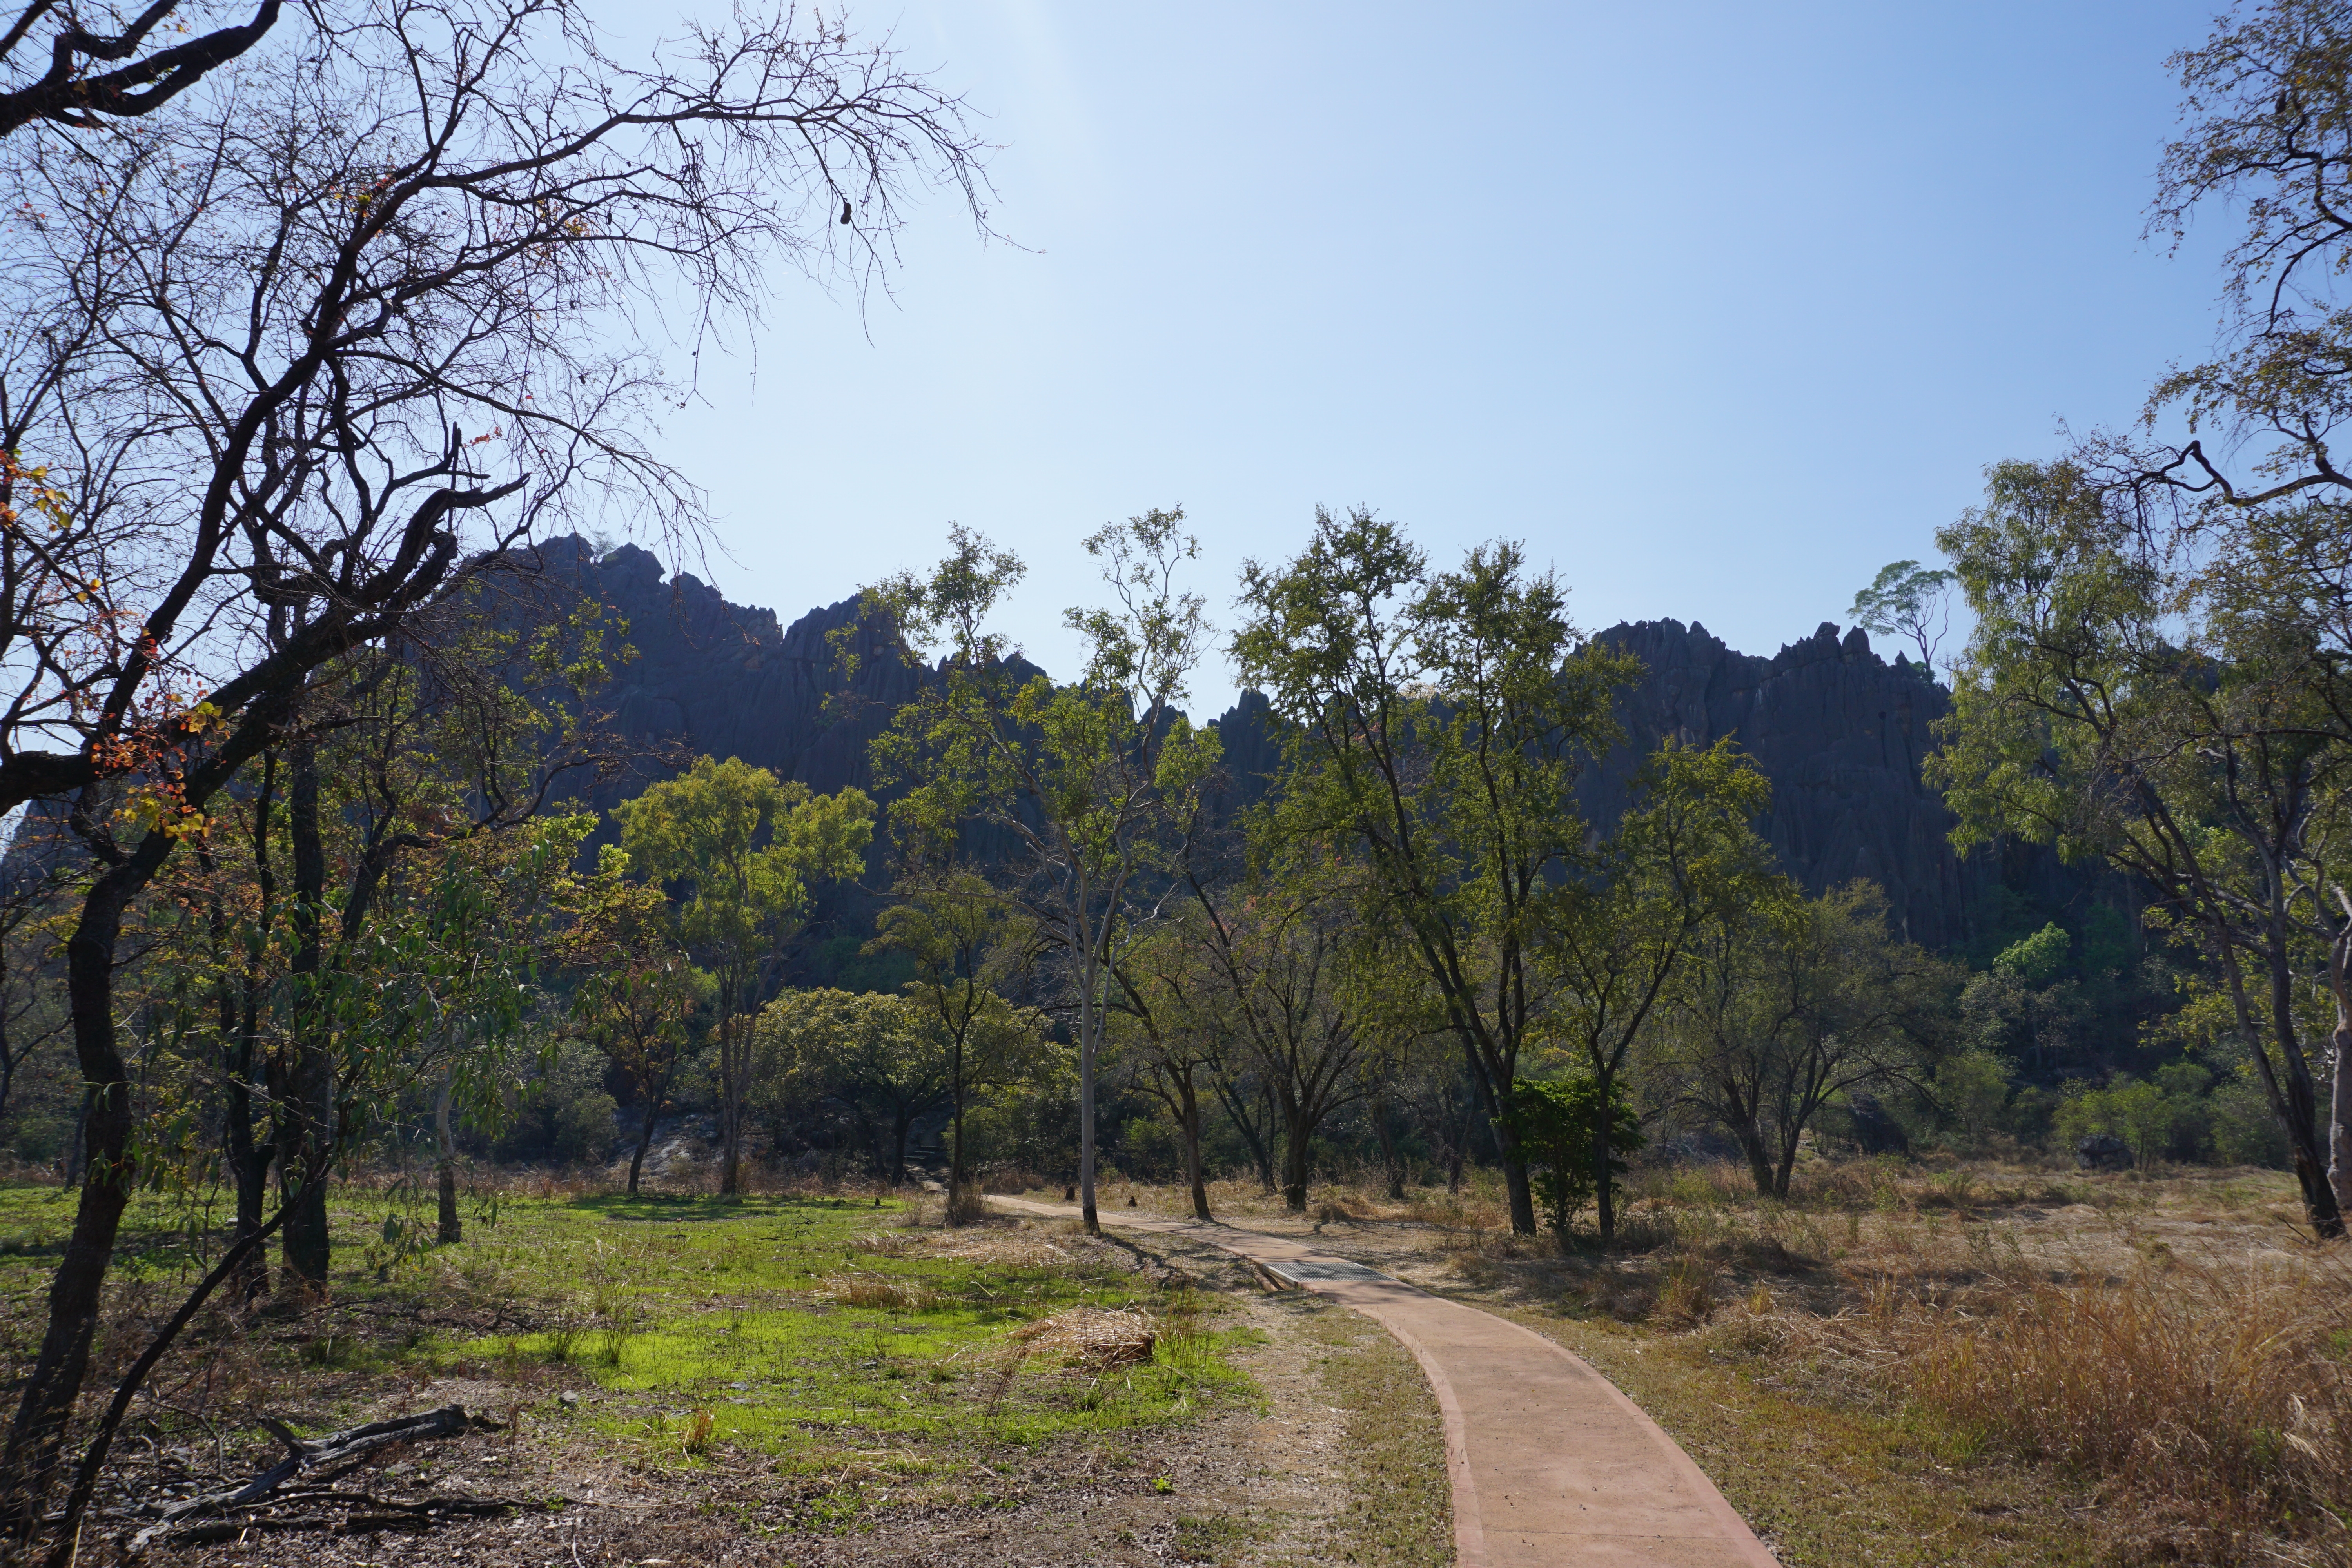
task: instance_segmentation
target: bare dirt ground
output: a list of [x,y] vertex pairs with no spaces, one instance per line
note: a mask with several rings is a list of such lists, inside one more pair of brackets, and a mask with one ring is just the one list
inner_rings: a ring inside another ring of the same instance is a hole
[[[603,1393],[553,1371],[528,1383],[448,1380],[385,1391],[373,1415],[389,1416],[457,1401],[502,1421],[504,1429],[409,1449],[383,1464],[385,1483],[533,1500],[540,1505],[502,1519],[411,1533],[352,1512],[306,1528],[240,1531],[215,1542],[147,1553],[144,1561],[269,1568],[380,1568],[413,1563],[615,1568],[620,1564],[933,1565],[975,1568],[1197,1563],[1251,1568],[1344,1562],[1402,1565],[1451,1561],[1438,1415],[1408,1356],[1362,1320],[1312,1299],[1270,1295],[1231,1257],[1171,1237],[1107,1241],[1147,1269],[1181,1268],[1214,1302],[1221,1331],[1246,1330],[1230,1357],[1255,1384],[1257,1402],[1171,1426],[1024,1450],[982,1448],[957,1457],[955,1481],[936,1484],[878,1454],[814,1478],[717,1454],[698,1468],[647,1466],[579,1430]],[[842,1504],[840,1526],[813,1531],[802,1522],[829,1499]],[[110,1557],[110,1542],[95,1542],[86,1560]]]

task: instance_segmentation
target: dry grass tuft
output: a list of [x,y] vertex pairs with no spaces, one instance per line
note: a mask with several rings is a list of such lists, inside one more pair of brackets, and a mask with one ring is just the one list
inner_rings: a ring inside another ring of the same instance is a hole
[[925,1287],[910,1285],[872,1275],[853,1274],[831,1282],[824,1291],[826,1298],[840,1305],[871,1310],[919,1311],[930,1310],[940,1302],[937,1293]]
[[1667,1269],[1656,1299],[1655,1311],[1674,1327],[1693,1328],[1708,1321],[1716,1310],[1715,1289],[1718,1271],[1712,1258],[1695,1254],[1680,1258]]
[[889,1257],[902,1256],[919,1247],[923,1239],[920,1236],[907,1231],[872,1233],[856,1237],[851,1244],[856,1250],[869,1255]]
[[1032,1353],[1063,1352],[1067,1364],[1099,1373],[1125,1365],[1150,1362],[1160,1329],[1152,1315],[1139,1310],[1109,1310],[1082,1307],[1062,1312],[1023,1329],[1014,1336]]

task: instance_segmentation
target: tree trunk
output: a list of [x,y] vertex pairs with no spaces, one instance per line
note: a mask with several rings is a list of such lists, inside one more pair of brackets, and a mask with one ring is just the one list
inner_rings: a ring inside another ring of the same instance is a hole
[[[2344,1212],[2336,1201],[2315,1134],[2315,1096],[2309,1071],[2289,1026],[2278,1037],[2284,1061],[2274,1066],[2263,1040],[2268,1032],[2260,1026],[2246,993],[2244,977],[2225,930],[2216,933],[2223,973],[2239,1025],[2253,1048],[2252,1055],[2274,1117],[2289,1141],[2293,1164],[2308,1220],[2319,1240],[2336,1239],[2345,1235]],[[2284,1066],[2285,1083],[2281,1083],[2279,1067]]]
[[1596,1207],[1599,1235],[1604,1247],[1613,1239],[1616,1223],[1613,1186],[1611,1177],[1613,1081],[1611,1074],[1596,1074],[1599,1103],[1593,1142]]
[[281,1231],[281,1260],[286,1273],[311,1288],[325,1286],[332,1254],[326,1203],[326,1161],[320,1154],[333,1138],[331,1063],[318,1036],[324,1026],[322,1003],[326,862],[320,817],[320,785],[314,745],[303,742],[292,749],[288,805],[295,951],[290,964],[295,1019],[285,1098],[281,1104],[277,1160],[288,1215]]
[[1283,1167],[1283,1192],[1286,1209],[1293,1213],[1304,1213],[1307,1208],[1312,1124],[1286,1097],[1284,1107],[1286,1139]]
[[[253,1134],[250,1071],[251,1041],[244,1041],[239,1055],[246,1059],[233,1062],[227,1083],[225,1142],[227,1160],[236,1186],[236,1217],[232,1246],[256,1235],[261,1226],[273,1149],[268,1143],[257,1141]],[[268,1291],[268,1273],[265,1249],[257,1246],[246,1251],[235,1290],[240,1300],[249,1301]]]
[[633,1153],[628,1174],[627,1192],[632,1197],[639,1195],[640,1173],[655,1132],[657,1108],[649,1106],[644,1115],[639,1137]]
[[2352,1212],[2352,975],[2347,975],[2347,965],[2352,965],[2352,929],[2339,934],[2331,946],[2329,974],[2337,1021],[2332,1037],[2333,1057],[2328,1132],[2330,1189],[2339,1215]]
[[462,1242],[462,1225],[457,1207],[455,1174],[455,1154],[450,1119],[454,1089],[452,1074],[446,1067],[440,1077],[436,1104],[436,1177],[438,1206],[436,1241],[444,1246]]
[[1525,1158],[1501,1111],[1511,1085],[1494,1080],[1475,1042],[1465,1035],[1462,1040],[1472,1082],[1503,1169],[1513,1233],[1532,1237],[1538,1230],[1534,1203]]
[[966,1091],[963,1076],[964,1038],[960,1031],[952,1039],[950,1061],[950,1158],[944,1220],[950,1226],[961,1225],[978,1215],[981,1205],[969,1213],[964,1206],[967,1201],[963,1129]]
[[1190,1064],[1175,1076],[1180,1100],[1180,1121],[1185,1142],[1187,1172],[1194,1214],[1197,1219],[1207,1223],[1213,1219],[1206,1192],[1201,1146],[1202,1118]]
[[74,1226],[51,1285],[44,1338],[23,1391],[0,1468],[0,1532],[18,1541],[28,1539],[40,1521],[55,1476],[65,1431],[84,1377],[100,1313],[101,1289],[136,1173],[128,1152],[135,1119],[131,1091],[118,1047],[112,981],[121,917],[131,898],[150,879],[170,848],[142,842],[129,861],[99,879],[87,894],[80,920],[67,944],[67,990],[74,1041],[84,1088],[82,1182]]
[[1090,948],[1082,965],[1085,991],[1080,1003],[1080,1160],[1079,1181],[1083,1227],[1087,1234],[1100,1234],[1096,1189],[1096,1058],[1099,1017],[1097,997],[1098,976],[1094,956]]
[[914,1113],[910,1110],[901,1109],[894,1112],[892,1131],[893,1135],[889,1176],[893,1186],[902,1185],[907,1180],[905,1156]]
[[740,1135],[743,1091],[739,1060],[747,1051],[747,1044],[738,1038],[737,1017],[720,1019],[721,1140],[722,1145],[720,1194],[738,1195],[740,1192]]
[[1742,1120],[1731,1119],[1731,1130],[1750,1166],[1751,1179],[1759,1194],[1769,1196],[1775,1194],[1775,1163],[1771,1151],[1767,1146],[1760,1129],[1752,1118]]
[[1402,1201],[1405,1196],[1406,1170],[1385,1100],[1374,1100],[1369,1108],[1369,1113],[1381,1153],[1386,1179],[1387,1196],[1392,1201]]
[[1249,1116],[1244,1114],[1237,1087],[1230,1085],[1222,1074],[1213,1070],[1212,1085],[1231,1122],[1241,1134],[1249,1151],[1264,1192],[1270,1196],[1278,1190],[1271,1152]]

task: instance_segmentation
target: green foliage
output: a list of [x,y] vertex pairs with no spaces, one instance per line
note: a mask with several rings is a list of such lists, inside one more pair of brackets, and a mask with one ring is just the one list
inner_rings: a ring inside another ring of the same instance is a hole
[[[2314,1117],[2319,1101],[2306,1029],[2256,999],[2342,991],[2328,969],[2347,915],[2323,889],[2340,883],[2352,837],[2352,733],[2345,724],[2347,667],[2324,563],[2346,537],[2293,518],[2243,514],[2152,528],[2129,490],[2107,486],[2077,462],[1997,464],[1990,472],[1986,501],[1940,534],[1978,616],[1928,776],[1959,816],[1958,839],[1977,845],[2005,832],[2053,844],[2070,858],[2102,858],[2158,889],[2154,921],[2192,963],[2210,966],[2239,1038],[2270,1058],[2273,1115],[2294,1141],[2312,1224],[2327,1234],[2340,1224]],[[2055,973],[2046,955],[2003,968]]]
[[[1285,730],[1286,775],[1272,809],[1279,838],[1324,845],[1365,867],[1379,920],[1394,929],[1495,1105],[1507,1102],[1525,1053],[1545,1029],[1559,986],[1538,970],[1537,947],[1563,881],[1584,868],[1591,832],[1574,806],[1574,784],[1584,764],[1616,738],[1612,693],[1640,672],[1632,658],[1582,637],[1567,617],[1564,590],[1554,573],[1530,571],[1519,545],[1496,543],[1471,550],[1455,571],[1437,571],[1398,526],[1360,509],[1343,519],[1319,510],[1310,546],[1289,563],[1245,565],[1242,598],[1246,616],[1233,645],[1244,680],[1265,692]],[[1502,1131],[1516,1227],[1532,1230],[1534,1218],[1508,1130]]]
[[655,784],[614,811],[622,827],[621,848],[638,875],[677,888],[677,931],[686,947],[713,976],[723,1159],[722,1189],[731,1194],[740,1188],[744,1113],[755,1054],[743,1022],[771,982],[785,942],[797,931],[808,908],[811,881],[852,878],[861,871],[873,832],[875,805],[854,786],[826,796],[732,758],[722,763],[705,756],[680,777]]
[[1061,688],[1023,666],[990,618],[1026,570],[1017,557],[961,527],[950,531],[951,553],[929,574],[904,573],[867,592],[866,605],[898,629],[908,663],[937,651],[942,666],[872,747],[878,779],[905,787],[891,809],[890,827],[918,880],[950,875],[966,833],[990,830],[1013,850],[995,892],[1028,929],[1026,940],[1057,956],[1071,997],[1079,1059],[1080,1185],[1092,1205],[1096,1065],[1104,1037],[1111,967],[1151,919],[1221,756],[1215,731],[1194,728],[1180,708],[1209,634],[1203,600],[1177,581],[1199,550],[1180,510],[1156,510],[1099,530],[1085,542],[1116,602],[1108,607],[1069,609],[1063,618],[1088,650],[1080,679]]
[[592,1045],[575,1038],[560,1041],[517,1092],[514,1110],[493,1147],[500,1159],[548,1161],[560,1163],[601,1162],[614,1141],[616,1104],[603,1084],[607,1058]]
[[1680,969],[1670,977],[1663,1016],[1647,1042],[1645,1073],[1681,1104],[1701,1110],[1738,1142],[1759,1192],[1785,1197],[1805,1132],[1826,1106],[1851,1092],[1903,1089],[1924,1080],[1948,1046],[1949,1004],[1958,975],[1954,966],[1891,935],[1884,895],[1873,884],[1856,880],[1808,900],[1785,878],[1752,876],[1732,885],[1743,894],[1709,911]]
[[1993,959],[1992,969],[2016,977],[2029,986],[2048,984],[2067,967],[2072,946],[2070,934],[2053,921],[2007,947]]
[[2116,1137],[2130,1147],[2136,1163],[2143,1169],[2163,1159],[2190,1159],[2200,1153],[2209,1133],[2212,1113],[2204,1095],[2211,1075],[2193,1062],[2175,1062],[2158,1069],[2149,1079],[2136,1079],[2121,1074],[2102,1088],[2075,1087],[2056,1110],[2054,1131],[2069,1145],[2094,1133]]
[[1876,635],[1906,637],[1918,647],[1920,673],[1933,676],[1935,653],[1948,623],[1948,595],[1956,580],[1953,572],[1922,567],[1917,561],[1904,559],[1882,568],[1869,586],[1860,591],[1847,612],[1849,619]]
[[[1538,1165],[1532,1179],[1547,1223],[1565,1244],[1574,1217],[1599,1197],[1603,1169],[1612,1188],[1629,1168],[1624,1156],[1640,1150],[1647,1142],[1621,1087],[1606,1091],[1596,1078],[1580,1073],[1550,1079],[1523,1079],[1515,1083],[1507,1113],[1511,1129]],[[1602,1149],[1604,1105],[1607,1134],[1606,1154]]]
[[904,1142],[911,1121],[950,1101],[949,1039],[935,1019],[902,996],[824,990],[786,991],[767,1005],[757,1020],[754,1043],[761,1063],[754,1079],[752,1108],[780,1118],[796,1106],[828,1099],[851,1113],[874,1156],[877,1173],[893,1180],[903,1174]]

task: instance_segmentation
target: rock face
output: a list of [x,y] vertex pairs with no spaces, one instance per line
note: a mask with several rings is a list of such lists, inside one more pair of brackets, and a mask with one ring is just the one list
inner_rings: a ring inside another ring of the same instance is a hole
[[[1865,633],[1828,625],[1769,658],[1737,653],[1698,626],[1665,620],[1613,626],[1599,637],[1641,658],[1647,675],[1620,699],[1626,739],[1582,790],[1582,805],[1597,823],[1622,810],[1625,786],[1642,757],[1669,737],[1700,746],[1730,735],[1773,783],[1772,807],[1757,826],[1810,892],[1863,877],[1883,887],[1898,932],[1928,947],[1948,947],[1968,936],[1969,913],[2000,887],[2002,867],[1992,854],[1959,859],[1947,838],[1954,818],[1920,778],[1920,763],[1935,743],[1930,727],[1949,708],[1946,693],[1901,656],[1891,665],[1871,651]],[[2058,870],[2028,855],[2021,869],[2049,877]]]
[[[668,580],[654,555],[625,543],[597,561],[575,540],[553,542],[541,554],[549,574],[572,576],[625,621],[636,658],[618,667],[607,699],[621,733],[640,743],[676,742],[719,758],[737,757],[826,794],[848,784],[871,786],[867,744],[917,689],[925,672],[901,664],[867,628],[851,635],[858,671],[844,693],[830,634],[857,621],[854,598],[813,611],[782,631],[772,610],[733,605],[690,574]],[[829,710],[827,693],[841,694]]]
[[[1961,861],[1947,841],[1952,817],[1920,780],[1920,761],[1934,743],[1929,726],[1948,709],[1945,693],[1900,656],[1892,665],[1871,651],[1865,634],[1826,626],[1769,658],[1739,654],[1696,626],[1669,620],[1621,625],[1600,636],[1642,658],[1647,674],[1620,700],[1627,740],[1585,781],[1582,806],[1596,823],[1614,819],[1639,760],[1668,736],[1699,745],[1730,734],[1774,783],[1772,806],[1758,826],[1810,891],[1863,877],[1881,885],[1900,933],[1931,947],[1949,947],[1970,936],[1971,913],[2007,881],[2055,905],[2069,902],[2078,880],[2040,852],[2017,848]],[[773,611],[734,605],[688,574],[667,580],[654,556],[626,544],[598,561],[575,541],[548,546],[547,569],[572,574],[626,620],[638,659],[616,671],[615,718],[631,739],[746,760],[822,791],[873,784],[866,746],[929,674],[896,662],[868,630],[852,635],[859,667],[845,698],[827,707],[840,669],[827,635],[856,621],[854,599],[814,610],[781,631]],[[1255,799],[1280,760],[1265,698],[1249,691],[1218,721],[1237,798]]]

